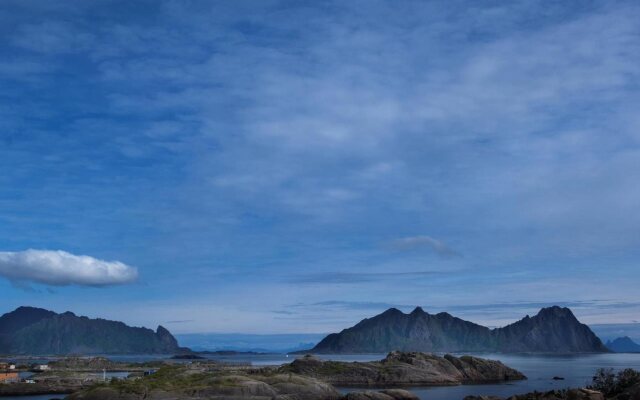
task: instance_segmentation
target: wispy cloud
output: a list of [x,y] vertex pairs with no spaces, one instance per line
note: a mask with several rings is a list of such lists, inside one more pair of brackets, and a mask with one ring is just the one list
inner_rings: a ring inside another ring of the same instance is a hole
[[451,248],[442,241],[429,236],[414,236],[410,237],[407,237],[396,239],[390,242],[390,247],[394,249],[404,251],[426,248],[431,250],[443,257],[450,257],[459,256],[459,253]]
[[323,307],[335,309],[337,308],[361,310],[376,310],[392,308],[399,308],[404,309],[415,308],[417,305],[397,304],[382,302],[362,301],[328,300],[309,304],[296,304],[291,306],[295,308]]
[[443,272],[435,271],[427,271],[371,272],[345,272],[335,271],[333,272],[326,272],[300,275],[296,275],[286,278],[286,281],[294,283],[311,284],[349,284],[381,281],[386,280],[392,280],[414,278],[422,278],[432,276],[441,275]]
[[87,256],[79,256],[62,251],[30,250],[19,252],[0,252],[0,275],[9,280],[21,284],[34,283],[57,286],[77,285],[98,287],[125,284],[134,282],[138,275],[136,268],[117,261],[106,261]]

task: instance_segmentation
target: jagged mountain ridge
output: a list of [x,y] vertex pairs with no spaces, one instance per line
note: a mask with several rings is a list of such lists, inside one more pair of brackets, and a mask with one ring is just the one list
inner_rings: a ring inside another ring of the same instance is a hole
[[453,316],[447,313],[429,314],[418,307],[407,315],[398,309],[392,308],[374,317],[363,320],[354,326],[339,333],[330,334],[310,351],[317,353],[371,353],[396,351],[451,352],[553,352],[558,353],[607,352],[607,349],[588,326],[580,323],[569,309],[555,306],[543,309],[534,317],[527,316],[519,321],[502,328],[491,329]]
[[73,312],[58,313],[34,307],[20,307],[15,310],[0,316],[0,353],[13,354],[114,354],[176,353],[182,350],[170,332],[160,325],[156,331],[147,328],[131,327],[121,322],[77,316]]

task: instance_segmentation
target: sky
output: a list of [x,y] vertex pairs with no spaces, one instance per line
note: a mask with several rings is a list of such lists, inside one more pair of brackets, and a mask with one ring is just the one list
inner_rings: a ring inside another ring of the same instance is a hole
[[0,11],[0,314],[26,304],[151,327],[161,324],[176,333],[312,334],[337,331],[394,306],[406,311],[419,306],[432,313],[443,311],[488,326],[502,326],[551,304],[571,307],[581,321],[591,324],[634,324],[640,320],[640,90],[640,4],[633,1],[257,1],[61,1],[3,0]]

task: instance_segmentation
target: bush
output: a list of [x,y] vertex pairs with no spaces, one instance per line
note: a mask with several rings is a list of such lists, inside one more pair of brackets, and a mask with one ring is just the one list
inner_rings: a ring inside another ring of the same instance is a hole
[[617,375],[617,384],[621,390],[626,389],[636,384],[640,383],[640,372],[629,368],[619,372]]
[[610,394],[614,390],[616,383],[616,379],[614,371],[612,368],[604,369],[606,368],[599,368],[596,372],[592,379],[592,383],[591,388],[599,391],[605,394]]
[[590,388],[597,390],[608,396],[615,395],[620,393],[632,386],[640,383],[640,372],[631,369],[627,369],[620,371],[616,374],[612,368],[604,369],[606,368],[602,368],[597,371],[592,380],[592,384]]

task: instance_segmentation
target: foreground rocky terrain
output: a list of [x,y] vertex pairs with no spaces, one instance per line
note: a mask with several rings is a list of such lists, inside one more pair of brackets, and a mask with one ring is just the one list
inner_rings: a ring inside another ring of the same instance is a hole
[[454,385],[468,383],[483,383],[527,379],[522,373],[506,366],[500,362],[470,356],[456,357],[449,355],[442,357],[425,353],[414,353],[392,352],[383,361],[369,362],[351,362],[323,361],[313,356],[308,355],[280,368],[281,373],[294,373],[305,376],[314,377],[333,384],[349,386],[370,385]]
[[253,370],[200,371],[182,366],[165,366],[153,375],[142,378],[96,385],[67,396],[68,400],[105,400],[112,399],[133,400],[150,399],[167,400],[171,399],[180,400],[202,399],[215,400],[360,400],[370,399],[375,400],[419,400],[416,396],[405,390],[397,389],[353,393],[343,396],[331,385],[314,378],[291,374],[284,374],[272,368]]
[[[366,385],[386,387],[405,385],[449,385],[525,379],[523,375],[499,362],[472,357],[435,356],[430,354],[392,352],[383,360],[376,362],[354,363],[322,361],[312,356],[303,357],[286,366],[259,368],[218,364],[209,360],[202,362],[198,361],[186,364],[162,364],[158,370],[146,376],[133,376],[128,379],[105,382],[91,382],[80,387],[73,386],[74,393],[68,396],[69,400],[142,399],[206,399],[257,400],[417,400],[416,396],[406,390],[398,388],[369,390],[341,395],[333,385]],[[64,374],[74,368],[84,371],[88,365],[115,368],[101,359],[86,361],[71,359],[58,364]]]

